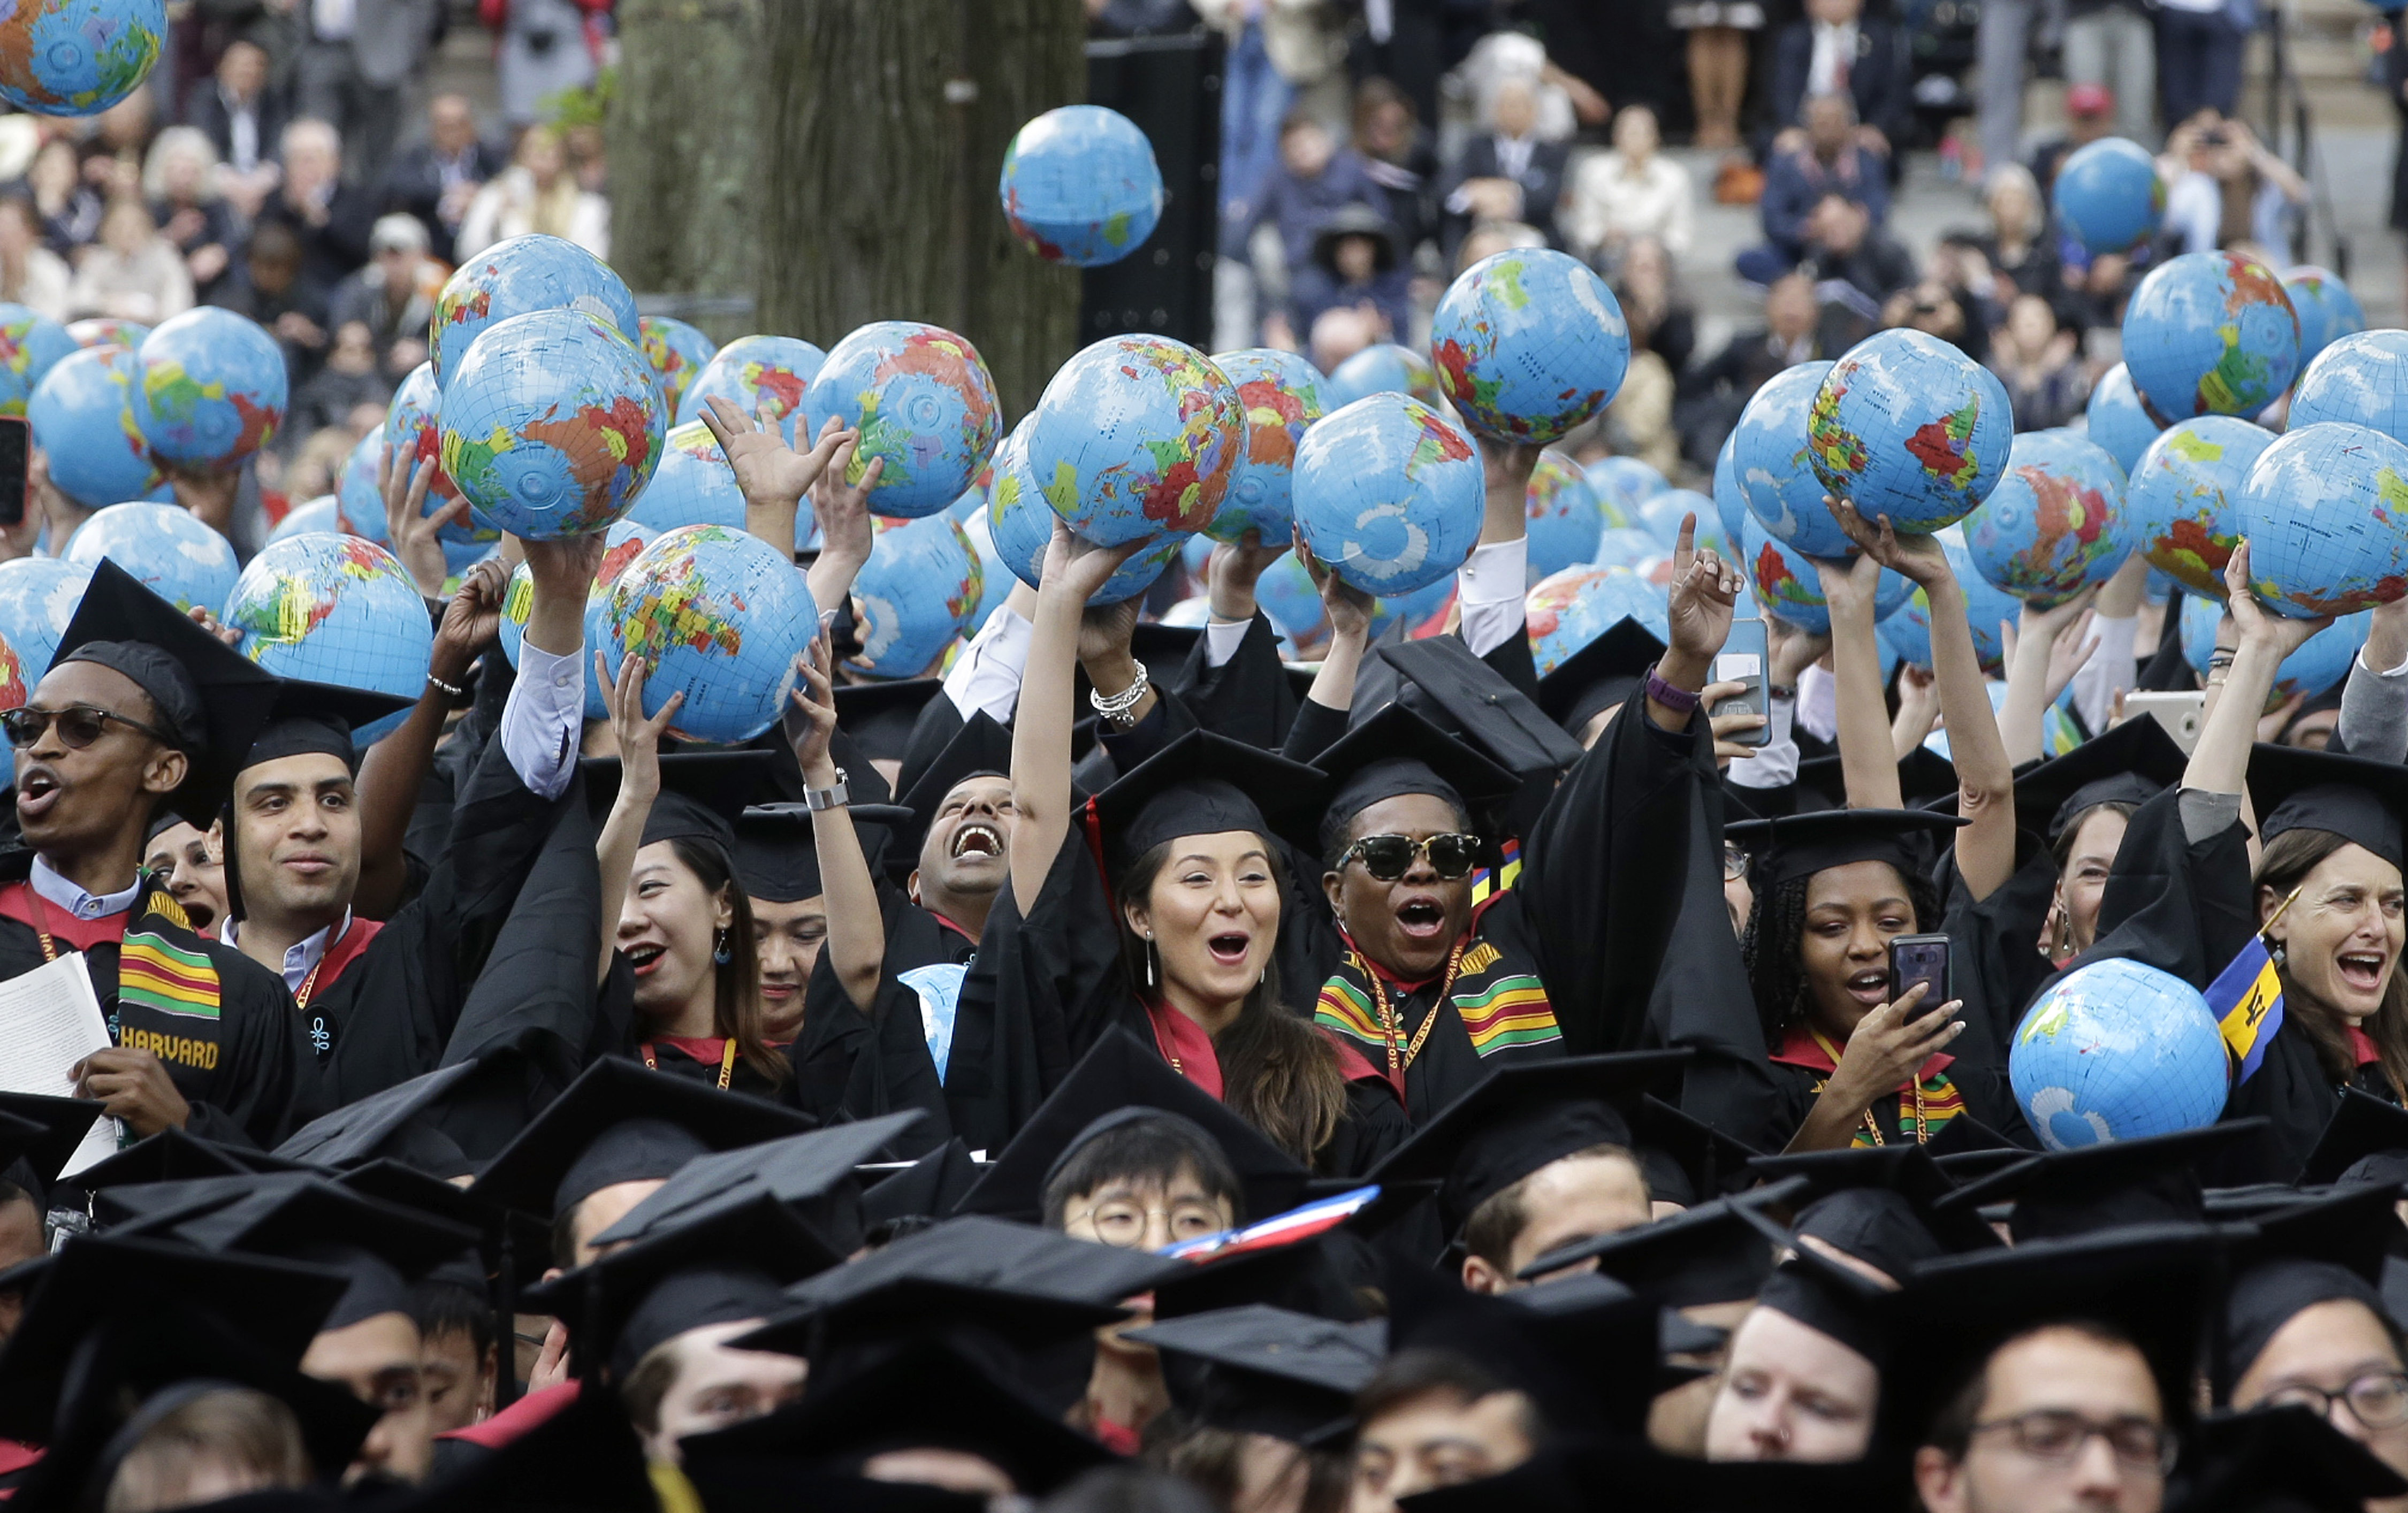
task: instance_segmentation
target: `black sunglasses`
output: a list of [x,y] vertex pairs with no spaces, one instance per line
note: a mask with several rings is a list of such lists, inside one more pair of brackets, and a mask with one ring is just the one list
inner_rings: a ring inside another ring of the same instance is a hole
[[102,736],[108,722],[118,722],[172,747],[175,743],[169,736],[151,726],[110,711],[78,703],[55,711],[24,707],[0,713],[0,724],[11,747],[22,750],[36,745],[54,722],[62,744],[70,749],[86,749]]
[[1402,878],[1417,856],[1424,856],[1440,878],[1454,881],[1467,876],[1478,863],[1481,843],[1478,835],[1446,832],[1417,841],[1401,835],[1378,835],[1362,837],[1340,859],[1341,867],[1347,860],[1360,860],[1369,877],[1388,883]]

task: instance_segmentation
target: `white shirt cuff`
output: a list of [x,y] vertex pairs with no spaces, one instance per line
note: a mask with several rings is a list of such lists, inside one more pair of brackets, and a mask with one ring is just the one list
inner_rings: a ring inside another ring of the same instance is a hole
[[2403,660],[2400,665],[2386,670],[2379,670],[2365,662],[2365,652],[2362,648],[2358,660],[2359,667],[2372,676],[2389,680],[2398,680],[2408,677],[2408,660]]
[[1828,743],[1837,738],[1836,679],[1833,674],[1816,665],[1810,665],[1799,674],[1796,715],[1796,725]]
[[1226,664],[1239,649],[1251,625],[1252,621],[1210,621],[1206,628],[1206,641],[1209,664],[1216,668]]
[[1485,656],[1523,630],[1527,582],[1527,538],[1515,538],[1477,547],[1457,573],[1461,636],[1475,656]]
[[563,656],[523,641],[517,675],[501,718],[500,733],[504,752],[524,786],[548,802],[565,792],[574,769],[585,703],[585,679],[582,668],[583,647]]
[[964,719],[982,711],[1002,724],[1011,721],[1033,633],[1033,623],[1008,607],[998,607],[966,648],[944,680],[944,691]]
[[1769,728],[1771,736],[1766,745],[1748,757],[1734,760],[1727,774],[1729,781],[1737,785],[1759,790],[1780,788],[1796,780],[1800,754],[1794,737],[1795,699],[1774,697],[1770,702]]

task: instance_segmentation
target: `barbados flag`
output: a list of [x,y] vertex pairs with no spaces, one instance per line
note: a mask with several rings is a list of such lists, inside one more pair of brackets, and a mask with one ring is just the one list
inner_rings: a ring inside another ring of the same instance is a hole
[[2285,1013],[2281,981],[2263,935],[2252,935],[2245,946],[2207,988],[2204,1000],[2216,1018],[2229,1057],[2234,1087],[2247,1080],[2260,1066],[2265,1051],[2283,1024]]

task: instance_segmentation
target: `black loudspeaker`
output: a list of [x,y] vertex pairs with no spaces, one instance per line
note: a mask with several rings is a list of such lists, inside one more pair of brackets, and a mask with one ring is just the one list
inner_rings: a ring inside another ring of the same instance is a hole
[[1223,46],[1219,34],[1200,29],[1176,36],[1089,41],[1086,45],[1088,101],[1128,116],[1150,138],[1167,192],[1163,214],[1152,236],[1125,259],[1083,271],[1080,343],[1083,345],[1125,332],[1166,335],[1209,351],[1212,329],[1212,265],[1217,238],[1218,165]]

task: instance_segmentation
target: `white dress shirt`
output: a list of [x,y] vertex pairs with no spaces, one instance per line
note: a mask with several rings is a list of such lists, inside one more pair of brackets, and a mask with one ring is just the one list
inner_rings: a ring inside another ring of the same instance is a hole
[[1457,573],[1460,635],[1474,655],[1484,657],[1524,631],[1527,576],[1526,537],[1477,547]]
[[1806,91],[1808,99],[1818,94],[1845,93],[1848,88],[1848,73],[1858,55],[1857,25],[1852,21],[1842,22],[1812,22],[1812,50]]
[[518,671],[500,722],[502,749],[515,772],[530,791],[547,801],[557,798],[567,788],[579,749],[585,694],[582,646],[565,655],[549,652],[530,642],[522,643]]
[[1034,627],[1030,621],[1007,606],[996,609],[962,651],[944,678],[943,691],[964,719],[982,711],[1000,723],[1009,723],[1013,717]]

